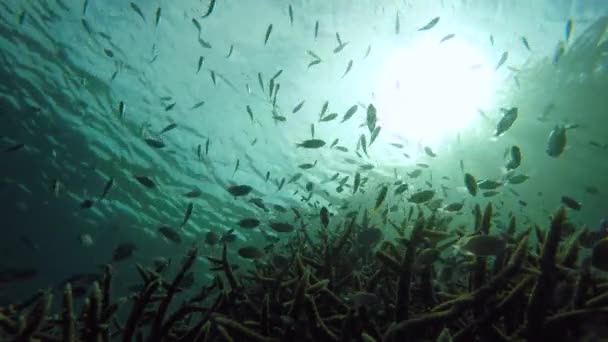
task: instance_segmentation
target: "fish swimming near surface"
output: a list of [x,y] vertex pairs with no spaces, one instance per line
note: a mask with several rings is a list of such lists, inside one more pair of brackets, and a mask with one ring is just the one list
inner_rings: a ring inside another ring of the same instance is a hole
[[566,130],[566,126],[562,125],[556,125],[550,133],[548,139],[546,148],[546,152],[550,157],[557,158],[562,154],[565,149],[567,141]]
[[320,148],[324,146],[326,144],[325,141],[318,139],[310,139],[301,142],[296,145],[298,147],[313,149]]
[[174,228],[167,226],[161,226],[158,230],[160,234],[168,240],[176,244],[180,244],[182,240],[179,234]]
[[573,27],[573,23],[572,19],[569,19],[566,24],[565,27],[565,36],[566,42],[568,42],[571,36],[572,29]]
[[501,56],[501,57],[497,64],[495,68],[495,70],[498,70],[507,60],[509,55],[508,52],[505,51]]
[[436,26],[440,19],[440,17],[435,17],[424,26],[418,29],[418,31],[422,31],[429,30]]
[[204,13],[201,17],[201,18],[205,18],[211,15],[214,9],[216,2],[216,0],[211,0],[208,7],[207,12]]
[[497,125],[494,136],[497,137],[501,135],[511,128],[518,116],[518,107],[513,107],[509,109],[501,109],[503,115]]

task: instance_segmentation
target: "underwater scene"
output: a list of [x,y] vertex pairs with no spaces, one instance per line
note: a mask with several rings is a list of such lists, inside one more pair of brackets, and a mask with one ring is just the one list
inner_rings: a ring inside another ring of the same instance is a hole
[[0,341],[608,341],[608,2],[601,0],[7,0],[0,2],[0,228]]

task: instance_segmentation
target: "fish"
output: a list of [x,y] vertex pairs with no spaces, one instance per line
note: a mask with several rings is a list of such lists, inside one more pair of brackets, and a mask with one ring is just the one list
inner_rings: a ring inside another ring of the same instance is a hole
[[257,75],[258,77],[258,82],[260,87],[262,91],[262,93],[265,93],[264,84],[262,79],[262,75],[259,71]]
[[146,20],[144,15],[140,8],[135,4],[136,3],[131,2],[130,5],[133,11],[135,11],[141,18],[144,22],[145,24],[146,22]]
[[476,235],[465,237],[458,241],[457,248],[467,254],[480,257],[493,256],[500,254],[505,250],[507,245],[505,240],[500,237],[492,235],[487,235]]
[[427,146],[425,146],[424,149],[425,153],[430,157],[436,157],[437,155],[433,152],[431,148]]
[[485,179],[487,180],[482,180],[478,182],[477,181],[477,186],[479,189],[486,190],[492,190],[497,188],[503,185],[503,183],[498,181],[490,180],[489,180]]
[[335,55],[336,54],[343,50],[348,44],[348,42],[338,45],[333,51]]
[[[24,10],[19,14],[18,19],[18,21],[19,25],[23,25],[25,21],[25,19],[27,14],[25,10]],[[83,18],[83,24],[86,23]],[[87,27],[89,26],[84,26]],[[89,29],[88,31],[90,31]]]
[[235,164],[235,167],[233,173],[232,177],[233,176],[234,176],[238,170],[240,165],[240,159],[237,158],[237,160]]
[[177,102],[172,102],[174,103],[169,104],[165,107],[165,111],[169,111],[173,109],[175,107],[176,103]]
[[88,209],[92,207],[94,204],[94,202],[90,199],[86,199],[81,202],[80,207],[84,209]]
[[494,41],[495,43],[493,35],[490,35],[489,38],[490,41],[492,46],[494,46]]
[[283,72],[283,69],[279,69],[271,78],[273,80],[277,79]]
[[578,211],[580,211],[582,207],[581,203],[574,199],[568,196],[562,196],[561,199],[561,203],[568,207],[569,208]]
[[368,147],[371,146],[378,136],[381,130],[381,126],[376,126],[372,132],[370,136],[370,141]]
[[370,55],[371,51],[371,45],[368,45],[368,46],[365,53],[363,58],[365,59],[366,58]]
[[238,249],[237,252],[242,258],[247,259],[259,259],[263,257],[264,256],[264,252],[263,252],[259,249],[257,247],[251,246],[246,246]]
[[559,157],[565,149],[567,142],[566,130],[566,126],[562,125],[556,125],[552,130],[549,135],[545,151],[548,156],[555,158]]
[[355,174],[353,186],[353,194],[355,194],[359,188],[359,187],[361,183],[361,176],[359,172],[356,172]]
[[558,63],[564,55],[565,54],[566,44],[564,41],[559,41],[556,46],[554,50],[553,59],[552,61],[554,65]]
[[497,70],[507,61],[509,54],[506,50],[501,56],[501,57],[498,62],[496,66],[495,65],[495,70]]
[[311,131],[311,137],[314,138],[315,136],[315,128],[314,123],[311,123],[310,129]]
[[460,211],[463,207],[464,205],[464,201],[460,202],[457,202],[451,203],[447,205],[443,208],[445,211],[452,212]]
[[205,101],[201,101],[197,103],[192,106],[191,109],[192,110],[199,108],[205,104]]
[[235,197],[238,197],[248,195],[253,189],[251,186],[247,185],[235,185],[228,187],[227,190],[229,193]]
[[326,144],[324,140],[318,139],[308,139],[310,140],[305,140],[300,143],[296,144],[297,147],[299,147],[311,149],[315,149],[323,147]]
[[521,39],[521,40],[523,44],[529,52],[530,50],[531,52],[531,49],[529,44],[526,38],[522,36]]
[[161,20],[162,10],[160,7],[158,7],[155,14],[155,27],[159,27],[158,26]]
[[201,18],[205,18],[211,15],[214,9],[216,2],[216,0],[211,0],[208,7],[207,12],[204,13],[201,17]]
[[163,148],[166,146],[163,141],[155,139],[147,138],[145,138],[144,141],[148,146],[155,148]]
[[565,27],[565,39],[566,43],[570,41],[569,40],[571,36],[573,26],[573,22],[572,19],[569,19],[566,24]]
[[476,180],[474,176],[468,173],[465,173],[464,180],[465,186],[468,191],[472,196],[476,196],[478,188]]
[[105,198],[108,194],[110,190],[113,186],[114,182],[114,178],[109,178],[105,185],[102,193],[100,197],[100,200]]
[[400,24],[399,11],[396,12],[395,27],[395,33],[397,36],[400,32]]
[[373,169],[376,167],[372,164],[364,164],[360,166],[359,169],[364,171],[368,171]]
[[268,181],[270,177],[270,171],[267,171],[265,178],[265,182],[269,182]]
[[487,198],[488,197],[492,197],[497,195],[501,193],[500,192],[495,190],[489,190],[491,191],[486,191],[482,193],[482,196]]
[[184,197],[189,198],[197,198],[201,196],[202,195],[202,191],[198,189],[194,189],[190,191],[183,194]]
[[305,51],[312,57],[317,60],[321,60],[321,59],[317,54],[310,50]]
[[366,121],[370,134],[374,129],[376,125],[377,119],[377,111],[374,105],[373,104],[369,104],[367,108],[367,112]]
[[442,43],[451,39],[455,37],[455,34],[451,33],[453,34],[449,34],[443,37],[439,42],[440,43]]
[[289,4],[288,8],[288,12],[290,21],[290,25],[293,26],[294,17],[293,14],[293,9],[291,4]]
[[344,73],[343,72],[342,78],[343,78],[349,73],[352,68],[353,64],[353,60],[351,60],[353,59],[349,60],[348,64]]
[[104,53],[105,53],[107,57],[112,58],[114,57],[114,53],[109,49],[104,49]]
[[220,239],[220,238],[217,233],[210,231],[205,234],[205,238],[204,242],[207,244],[212,246],[218,243]]
[[171,123],[163,128],[159,133],[159,135],[165,133],[166,133],[176,128],[177,126],[177,124],[175,123]]
[[184,215],[184,218],[180,226],[180,228],[184,227],[187,223],[191,216],[193,211],[193,204],[191,201],[188,205]]
[[234,46],[232,43],[231,46],[230,46],[228,54],[227,53],[226,58],[230,58],[230,57],[232,54],[234,50]]
[[217,82],[216,84],[216,76],[214,71],[213,70],[209,70],[211,79],[214,86],[216,86]]
[[420,169],[415,169],[414,171],[407,173],[408,177],[412,178],[416,178],[420,176],[422,174],[422,170]]
[[246,105],[246,110],[249,116],[251,121],[254,122],[254,116],[252,111],[249,105]]
[[87,10],[88,8],[89,2],[88,0],[84,0],[83,5],[82,14],[83,16],[86,15]]
[[423,190],[413,194],[408,198],[408,202],[419,204],[424,203],[429,201],[433,198],[435,194],[435,190]]
[[208,155],[209,151],[210,141],[209,137],[206,141],[205,146],[205,154]]
[[388,192],[388,186],[384,185],[381,189],[376,199],[375,205],[375,209],[377,209],[381,206],[385,199]]
[[321,60],[319,59],[317,59],[312,61],[307,65],[307,69],[315,65],[317,65],[321,63]]
[[293,231],[294,230],[294,226],[288,223],[280,222],[270,222],[269,225],[274,231],[281,233],[288,233]]
[[511,128],[513,124],[516,120],[518,116],[518,107],[513,107],[509,109],[502,109],[503,115],[498,123],[495,131],[494,136],[497,137],[505,133],[509,129]]
[[436,26],[440,19],[440,17],[435,17],[422,27],[418,29],[418,31],[422,31],[429,30]]
[[328,122],[333,120],[337,118],[338,116],[338,114],[336,113],[332,113],[320,119],[319,122]]
[[200,71],[203,65],[205,60],[204,56],[200,56],[198,61],[197,68],[197,73],[196,71],[197,75]]
[[295,174],[291,177],[287,183],[288,184],[294,183],[300,179],[303,175],[302,173],[297,173]]
[[177,231],[171,227],[167,226],[162,226],[158,228],[159,233],[168,240],[177,244],[180,244],[182,241],[181,237]]
[[508,161],[506,165],[506,168],[508,171],[516,169],[521,165],[522,156],[520,148],[518,146],[514,145],[509,150],[510,159]]
[[294,114],[301,110],[303,106],[305,103],[305,101],[303,100],[295,106],[292,111],[292,114]]
[[316,159],[314,163],[305,163],[298,165],[298,167],[305,170],[313,168],[317,163]]
[[507,178],[507,182],[515,185],[520,184],[524,182],[530,178],[529,176],[522,174],[517,175],[511,176]]
[[131,242],[126,242],[120,244],[113,250],[112,259],[115,262],[123,261],[131,257],[137,248],[135,244]]
[[192,22],[196,29],[197,29],[198,36],[200,39],[201,33],[201,27],[199,22],[194,18],[192,18]]
[[407,183],[403,183],[398,186],[397,187],[394,191],[394,195],[399,195],[403,193],[407,190],[408,190],[409,186]]
[[335,148],[340,151],[343,152],[348,152],[348,149],[346,147],[342,146],[336,146]]
[[286,181],[286,179],[287,178],[283,177],[278,185],[278,190],[276,191],[280,191],[283,187]]
[[585,192],[592,195],[598,195],[600,192],[598,188],[595,186],[592,185],[585,187]]
[[23,149],[25,146],[26,145],[22,143],[18,143],[4,149],[3,152],[14,152]]
[[324,206],[320,209],[320,220],[324,228],[327,228],[329,224],[329,213],[328,209]]
[[118,115],[120,119],[123,119],[125,115],[126,110],[126,106],[124,102],[122,101],[119,102],[118,111]]
[[358,106],[357,105],[353,105],[347,110],[342,119],[341,123],[345,122],[346,121],[352,117],[357,111],[358,110]]
[[315,21],[314,32],[314,39],[316,40],[318,36],[319,28],[319,21],[317,20]]
[[261,222],[258,219],[254,218],[243,218],[245,219],[241,219],[238,223],[239,227],[246,229],[251,229],[255,228],[259,226]]
[[156,185],[152,179],[147,176],[140,175],[136,175],[135,178],[140,184],[150,189],[152,189],[156,187]]
[[266,45],[269,39],[272,32],[273,26],[274,25],[270,24],[267,29],[265,35],[264,45]]
[[367,152],[366,138],[364,134],[361,134],[360,139],[360,144],[362,149],[366,156],[368,155]]

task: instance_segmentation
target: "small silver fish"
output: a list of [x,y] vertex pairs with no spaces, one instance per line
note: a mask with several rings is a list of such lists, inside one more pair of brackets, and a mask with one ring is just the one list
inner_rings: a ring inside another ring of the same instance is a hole
[[497,70],[507,61],[509,54],[506,50],[501,56],[501,57],[495,68],[495,70]]

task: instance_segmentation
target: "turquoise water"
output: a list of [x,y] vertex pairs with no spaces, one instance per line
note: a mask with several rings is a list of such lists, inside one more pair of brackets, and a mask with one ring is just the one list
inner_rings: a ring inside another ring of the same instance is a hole
[[[1,149],[22,148],[1,153],[0,196],[3,206],[0,266],[38,269],[38,275],[19,282],[0,284],[0,294],[5,302],[23,298],[37,289],[57,285],[73,274],[91,272],[111,261],[113,250],[126,241],[138,246],[130,262],[115,263],[116,274],[125,281],[116,286],[126,288],[136,282],[132,266],[159,256],[179,260],[188,246],[202,244],[210,231],[221,235],[234,228],[233,258],[245,268],[249,262],[236,256],[236,248],[253,245],[262,248],[286,236],[267,227],[270,221],[294,221],[294,207],[309,225],[317,225],[320,207],[328,207],[334,222],[350,211],[367,212],[373,224],[388,230],[387,221],[401,222],[409,197],[419,190],[435,189],[438,207],[465,200],[460,214],[440,212],[454,217],[452,227],[470,226],[472,206],[492,201],[496,207],[495,224],[504,228],[511,212],[524,227],[534,223],[544,224],[565,195],[583,204],[581,210],[570,210],[569,220],[594,230],[607,213],[607,134],[608,45],[606,38],[608,6],[601,1],[297,1],[219,1],[207,18],[207,1],[136,1],[143,19],[127,1],[92,1],[84,12],[82,1],[7,1],[0,6],[0,62]],[[507,181],[505,149],[518,145],[524,158],[515,173],[530,176],[523,184],[502,184],[494,197],[471,196],[464,186],[463,171],[481,179]],[[567,146],[557,159],[545,153],[549,134],[556,124],[579,125],[567,131]],[[383,127],[365,154],[359,143],[362,133],[370,143],[367,115],[370,103],[377,109],[377,126]],[[190,202],[193,214],[178,232],[183,242],[176,244],[158,235],[159,226],[179,227]],[[493,136],[503,108],[518,107],[518,118],[502,136]],[[205,284],[214,277],[205,258],[198,259],[195,284]],[[563,56],[554,64],[555,45],[564,40],[567,20],[574,22]],[[236,184],[251,185],[253,193],[236,199],[225,189]],[[312,137],[312,123],[315,137],[326,142],[320,149],[306,149],[296,145]],[[251,216],[262,221],[261,229],[241,229],[236,222]],[[391,184],[385,202],[375,211],[378,192],[384,184]],[[368,181],[353,195],[353,181],[357,172]],[[156,184],[155,190],[141,185],[134,176],[147,176]],[[407,182],[409,189],[401,195],[394,194],[395,181]],[[114,182],[105,199],[99,199],[109,178]],[[161,140],[163,148],[152,148],[144,139]],[[340,122],[350,107],[358,108],[350,119]],[[201,196],[190,199],[183,194],[199,188]],[[218,245],[205,247],[205,254],[218,254]],[[95,200],[90,209],[80,207],[85,199]],[[440,18],[432,28],[421,30],[436,17]],[[502,66],[495,68],[505,52],[509,55]],[[325,121],[318,116],[327,100]],[[173,123],[175,128],[159,135],[159,131]],[[298,166],[307,163],[315,165],[307,170]],[[302,177],[288,183],[299,172]]]

